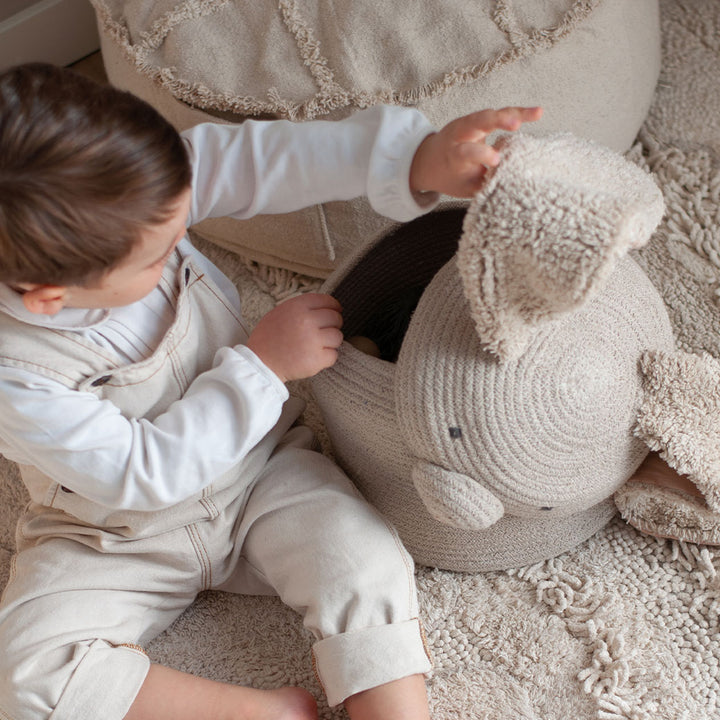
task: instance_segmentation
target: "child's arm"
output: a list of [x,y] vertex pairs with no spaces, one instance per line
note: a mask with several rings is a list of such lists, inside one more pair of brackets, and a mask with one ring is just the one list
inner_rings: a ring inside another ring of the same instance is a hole
[[537,120],[541,114],[540,109],[506,108],[498,111],[486,110],[455,120],[437,132],[423,115],[414,109],[381,105],[356,113],[343,121],[316,121],[301,123],[282,121],[247,121],[239,126],[202,124],[182,133],[190,149],[193,166],[193,202],[190,215],[190,225],[208,217],[230,216],[241,219],[264,213],[284,213],[319,203],[365,196],[378,213],[399,221],[408,221],[433,208],[440,193],[461,197],[470,197],[486,169],[497,162],[497,152],[486,143],[487,136],[495,130],[515,130],[524,122]]
[[184,396],[155,419],[125,417],[115,405],[90,393],[70,389],[57,382],[18,368],[0,366],[0,453],[17,463],[33,465],[60,484],[105,506],[117,509],[156,510],[171,506],[197,494],[233,466],[240,462],[277,423],[288,394],[284,381],[310,376],[334,363],[342,338],[339,302],[326,295],[306,294],[283,302],[261,319],[245,344],[218,350],[213,368],[199,375],[190,385]]
[[432,191],[460,198],[474,197],[482,185],[487,169],[497,166],[500,158],[498,150],[486,143],[488,135],[496,131],[515,131],[524,123],[538,121],[542,115],[542,108],[507,107],[499,110],[484,110],[454,120],[439,131],[425,138],[415,153],[410,172],[410,187],[413,192],[423,192]]
[[[505,108],[498,111],[488,110],[468,115],[450,123],[440,131],[426,136],[414,153],[409,173],[409,190],[414,194],[426,192],[441,193],[462,197],[471,197],[479,189],[488,168],[496,166],[499,160],[499,151],[486,143],[487,136],[497,130],[514,131],[523,123],[539,119],[542,114],[541,108]],[[299,297],[281,304],[263,318],[252,333],[247,345],[260,359],[284,381],[308,377],[335,363],[337,350],[343,339],[340,329],[342,325],[341,309],[338,302],[328,295],[313,294]]]
[[323,294],[307,294],[285,301],[262,317],[245,344],[218,350],[214,367],[195,378],[182,398],[153,420],[125,417],[112,403],[18,368],[0,367],[0,452],[18,463],[33,465],[62,485],[102,505],[118,509],[155,510],[173,505],[195,495],[244,458],[277,423],[288,394],[283,382],[311,376],[334,363],[342,340],[340,305],[335,299]]
[[289,393],[281,381],[244,345],[219,349],[213,368],[199,375],[190,385],[183,398],[154,419],[125,417],[115,405],[90,393],[73,390],[51,380],[17,368],[0,367],[0,453],[17,462],[34,466],[60,484],[104,506],[117,509],[156,510],[175,504],[195,495],[243,459],[276,424]]
[[[399,221],[411,220],[425,210],[410,191],[408,179],[412,158],[418,145],[435,129],[422,114],[412,109],[380,105],[357,113],[341,121],[314,121],[299,123],[284,121],[246,121],[241,125],[200,124],[182,133],[188,144],[193,168],[193,202],[190,213],[191,225],[205,218],[227,216],[242,220],[260,214],[273,214],[290,212],[320,203],[366,196],[378,213]],[[432,198],[422,198],[429,208]]]

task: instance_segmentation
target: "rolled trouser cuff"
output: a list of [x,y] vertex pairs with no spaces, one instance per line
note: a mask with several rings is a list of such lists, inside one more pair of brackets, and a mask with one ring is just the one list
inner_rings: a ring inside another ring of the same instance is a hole
[[416,618],[408,621],[347,632],[320,640],[313,647],[315,669],[330,706],[337,705],[356,693],[411,675],[427,673],[433,667],[420,620]]
[[96,640],[90,645],[74,671],[60,699],[51,715],[51,720],[117,720],[124,718],[137,695],[146,677],[150,664],[149,658],[142,650],[133,646],[113,646],[101,640]]

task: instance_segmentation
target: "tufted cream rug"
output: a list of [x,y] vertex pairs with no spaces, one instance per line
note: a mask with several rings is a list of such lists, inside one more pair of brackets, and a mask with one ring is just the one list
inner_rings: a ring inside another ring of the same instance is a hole
[[[423,616],[436,667],[428,685],[435,720],[477,719],[528,720],[715,720],[720,717],[720,551],[643,537],[617,519],[582,546],[551,561],[513,571],[471,576],[419,567],[417,574]],[[631,157],[656,173],[669,209],[658,235],[640,259],[665,296],[679,340],[685,348],[720,355],[720,6],[717,0],[663,0],[664,66],[654,105]],[[295,614],[273,598],[241,597],[211,591],[200,596],[192,608],[147,648],[154,660],[217,679],[266,687],[299,683],[317,694],[323,718],[344,718],[344,711],[324,705],[310,666],[309,651],[312,640]],[[317,286],[317,281],[248,263],[221,250],[199,243],[237,281],[250,319],[255,321],[279,299]],[[3,460],[0,469],[5,481],[0,486],[0,586],[4,586],[14,545],[12,528],[26,498],[13,466]],[[323,438],[321,421],[311,403],[306,417]],[[306,385],[299,384],[296,392],[308,396]]]

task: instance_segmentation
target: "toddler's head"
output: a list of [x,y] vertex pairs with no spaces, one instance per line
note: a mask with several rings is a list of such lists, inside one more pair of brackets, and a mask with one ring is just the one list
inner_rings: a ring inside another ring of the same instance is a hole
[[29,63],[0,73],[0,282],[68,286],[90,286],[127,259],[149,228],[160,227],[172,217],[190,185],[191,173],[186,149],[177,131],[149,105],[132,95],[55,66]]

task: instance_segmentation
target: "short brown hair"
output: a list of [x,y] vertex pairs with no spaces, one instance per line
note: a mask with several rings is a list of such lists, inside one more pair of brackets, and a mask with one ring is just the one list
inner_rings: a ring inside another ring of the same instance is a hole
[[167,220],[176,200],[191,183],[191,171],[186,148],[177,131],[152,107],[131,94],[90,80],[69,70],[50,65],[36,63],[17,66],[0,73],[0,282],[13,283],[21,282],[64,285],[88,285],[129,255],[143,228]]

